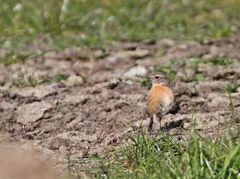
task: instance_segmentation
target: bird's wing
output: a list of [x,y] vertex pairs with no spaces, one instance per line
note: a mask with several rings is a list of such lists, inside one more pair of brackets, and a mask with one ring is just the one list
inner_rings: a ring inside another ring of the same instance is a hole
[[157,115],[159,119],[161,119],[163,115],[163,107],[160,105],[159,104],[157,111]]
[[170,112],[173,108],[175,104],[174,102],[171,102],[169,105],[163,108],[162,109],[162,114],[164,115]]
[[169,105],[164,107],[160,105],[158,108],[157,115],[158,116],[160,117],[170,112],[173,108],[173,106],[176,104],[173,102],[172,101]]

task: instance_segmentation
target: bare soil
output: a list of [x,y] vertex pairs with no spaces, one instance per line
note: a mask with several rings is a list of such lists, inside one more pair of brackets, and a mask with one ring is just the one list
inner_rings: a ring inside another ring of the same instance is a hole
[[[95,155],[99,155],[124,143],[128,140],[127,136],[133,134],[138,128],[143,118],[146,105],[146,96],[148,88],[140,82],[158,66],[173,69],[176,74],[172,82],[176,98],[177,107],[174,111],[163,118],[163,125],[167,131],[173,133],[177,136],[182,136],[192,127],[194,117],[197,130],[204,135],[212,136],[217,135],[226,128],[231,128],[233,120],[229,96],[225,89],[227,85],[239,84],[240,74],[240,35],[230,38],[212,41],[194,42],[184,42],[178,43],[170,39],[164,39],[159,42],[137,42],[123,41],[114,44],[106,50],[93,50],[78,48],[69,48],[60,52],[50,51],[28,60],[22,64],[14,64],[7,66],[0,65],[0,122],[1,138],[1,144],[8,143],[39,151],[44,156],[55,159],[57,165],[66,165],[68,158],[79,159]],[[238,121],[240,117],[240,88],[236,88],[231,95],[233,99],[233,104]],[[222,59],[227,58],[232,60],[232,64],[224,65],[209,63],[211,59]],[[191,57],[199,58],[203,61],[196,66],[192,63]],[[129,73],[129,69],[140,74],[142,78]],[[67,80],[56,80],[57,77],[62,78],[67,75]],[[135,67],[144,67],[138,72]],[[38,49],[29,47],[29,51]],[[200,80],[194,79],[200,77]]]

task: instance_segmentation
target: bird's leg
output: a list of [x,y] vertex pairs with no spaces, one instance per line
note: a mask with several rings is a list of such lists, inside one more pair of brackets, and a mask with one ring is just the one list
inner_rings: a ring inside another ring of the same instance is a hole
[[148,131],[149,132],[151,132],[153,127],[153,117],[151,116],[149,120]]
[[151,133],[152,132],[153,124],[153,118],[154,117],[150,116],[148,128],[148,132]]
[[161,118],[158,118],[157,114],[153,114],[153,122],[155,126],[154,128],[156,131],[160,131],[161,127]]

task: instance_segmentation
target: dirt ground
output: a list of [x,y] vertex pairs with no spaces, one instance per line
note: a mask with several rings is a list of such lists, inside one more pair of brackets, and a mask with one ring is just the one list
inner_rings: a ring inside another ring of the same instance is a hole
[[[67,158],[76,159],[101,154],[112,149],[128,140],[127,136],[137,130],[144,113],[148,88],[140,83],[157,67],[171,69],[176,76],[172,82],[176,97],[177,109],[163,118],[163,124],[166,130],[181,136],[192,127],[193,116],[195,116],[196,129],[204,135],[218,135],[220,131],[227,127],[231,127],[233,118],[228,93],[224,89],[230,84],[233,88],[231,95],[238,120],[240,116],[240,89],[233,85],[240,83],[240,35],[231,38],[212,41],[194,42],[184,42],[178,43],[170,39],[164,39],[159,42],[135,42],[123,41],[114,44],[106,50],[93,50],[78,48],[71,48],[58,52],[49,50],[45,53],[28,60],[22,64],[14,64],[7,66],[0,65],[0,119],[1,143],[37,151],[45,158],[52,158],[57,166],[66,166]],[[28,51],[46,51],[39,42],[39,46],[29,46]],[[227,58],[231,59],[232,63],[222,65],[218,62],[210,60],[215,59],[221,60]],[[8,52],[3,49],[0,54],[3,58]],[[196,65],[194,59],[198,60]]]

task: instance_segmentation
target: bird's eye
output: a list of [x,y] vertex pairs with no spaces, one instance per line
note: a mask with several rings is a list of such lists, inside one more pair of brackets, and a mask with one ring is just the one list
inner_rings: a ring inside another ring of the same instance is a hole
[[161,78],[159,76],[155,76],[156,80],[157,79]]

